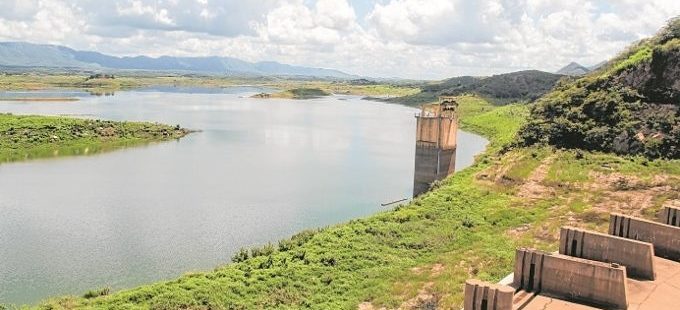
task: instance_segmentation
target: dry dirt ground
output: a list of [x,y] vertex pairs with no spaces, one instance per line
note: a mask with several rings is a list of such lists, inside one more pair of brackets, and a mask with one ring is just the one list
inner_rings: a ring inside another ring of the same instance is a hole
[[548,157],[542,161],[540,165],[535,169],[531,173],[524,183],[519,188],[517,196],[521,198],[526,198],[531,200],[544,198],[548,195],[553,195],[555,191],[552,187],[543,185],[543,182],[547,175],[549,169],[554,161],[554,157]]

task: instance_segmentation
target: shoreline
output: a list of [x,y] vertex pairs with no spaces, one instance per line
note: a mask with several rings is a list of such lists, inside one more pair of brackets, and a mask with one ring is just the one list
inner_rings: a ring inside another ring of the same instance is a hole
[[81,99],[77,98],[0,98],[0,102],[69,102],[78,101]]
[[365,96],[381,96],[396,97],[415,94],[420,91],[417,87],[389,83],[370,85],[353,84],[349,81],[321,80],[314,81],[308,80],[283,79],[279,80],[248,78],[239,78],[204,76],[189,77],[183,76],[140,76],[128,75],[118,76],[114,79],[100,80],[86,80],[87,76],[83,75],[52,74],[48,75],[32,75],[14,75],[0,76],[0,91],[36,91],[54,89],[69,89],[105,93],[110,92],[132,90],[152,86],[185,87],[220,88],[245,86],[260,87],[269,87],[279,89],[283,93],[290,92],[294,90],[317,89],[330,94],[334,93]]

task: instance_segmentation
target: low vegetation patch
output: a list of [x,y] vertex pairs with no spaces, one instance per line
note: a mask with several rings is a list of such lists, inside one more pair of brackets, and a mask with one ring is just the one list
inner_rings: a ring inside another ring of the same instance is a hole
[[294,88],[292,89],[272,94],[266,93],[261,93],[251,96],[254,98],[274,98],[297,99],[301,100],[306,99],[312,99],[319,98],[331,95],[330,93],[325,91],[318,88]]
[[327,92],[317,88],[297,88],[287,91],[287,93],[290,93],[291,98],[296,99],[309,99],[318,98],[331,95]]
[[514,138],[516,133],[523,124],[525,124],[528,113],[528,109],[527,105],[519,103],[499,107],[491,104],[486,100],[476,96],[460,96],[458,100],[460,106],[459,110],[460,116],[460,124],[461,128],[481,134],[487,137],[496,145],[505,145],[511,142]]
[[88,299],[97,297],[104,296],[108,295],[110,292],[110,288],[103,288],[101,289],[91,290],[87,292],[83,295],[83,298]]

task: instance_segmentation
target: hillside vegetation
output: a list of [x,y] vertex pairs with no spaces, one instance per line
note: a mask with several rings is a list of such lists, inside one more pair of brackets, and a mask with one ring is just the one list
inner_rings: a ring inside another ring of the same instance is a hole
[[7,114],[0,114],[0,163],[5,162],[47,157],[70,155],[85,155],[142,143],[175,139],[185,136],[189,131],[178,126],[171,126],[151,123],[135,122],[119,122],[43,116],[22,116]]
[[523,145],[547,144],[559,147],[611,152],[620,154],[643,155],[650,158],[680,158],[680,19],[675,19],[655,36],[637,43],[598,70],[580,79],[560,83],[555,91],[542,98],[531,110],[530,121],[522,131],[521,136]]
[[439,96],[444,95],[452,95],[456,96],[460,95],[471,94],[479,96],[488,100],[495,104],[505,104],[520,101],[532,101],[540,97],[552,89],[557,82],[563,76],[559,75],[535,70],[529,70],[491,76],[492,77],[475,77],[469,76],[457,77],[438,82],[419,85],[421,91],[416,94],[395,98],[388,99],[384,101],[414,106],[418,106],[425,103],[436,101]]

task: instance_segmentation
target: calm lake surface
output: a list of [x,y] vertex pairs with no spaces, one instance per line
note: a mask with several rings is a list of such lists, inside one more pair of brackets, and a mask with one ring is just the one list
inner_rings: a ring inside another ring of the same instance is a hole
[[[238,248],[274,242],[304,229],[326,226],[388,209],[379,204],[408,197],[412,193],[416,109],[362,100],[358,97],[336,96],[305,101],[247,98],[263,89],[242,87],[218,90],[161,88],[117,93],[110,97],[68,92],[64,96],[81,98],[75,102],[0,102],[0,111],[18,114],[65,115],[118,120],[154,121],[202,130],[178,141],[148,145],[89,156],[67,157],[0,164],[0,303],[35,303],[47,297],[68,294],[80,295],[89,289],[104,287],[119,289],[176,277],[187,271],[206,270],[228,262]],[[457,169],[467,167],[488,143],[483,137],[459,131]]]

